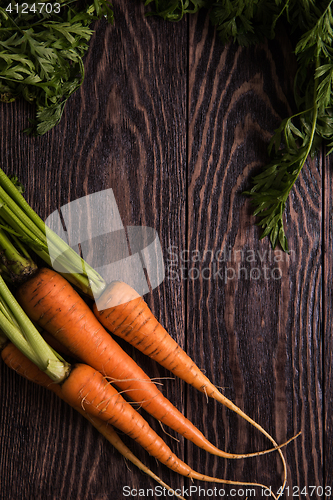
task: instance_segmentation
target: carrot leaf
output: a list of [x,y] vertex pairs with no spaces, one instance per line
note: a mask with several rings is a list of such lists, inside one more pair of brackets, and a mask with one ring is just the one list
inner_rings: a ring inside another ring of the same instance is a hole
[[31,124],[25,131],[33,135],[43,135],[59,123],[66,103],[70,97],[81,85],[84,79],[83,58],[87,51],[93,31],[89,26],[96,20],[106,17],[108,22],[113,23],[113,13],[111,5],[108,0],[95,0],[91,3],[68,0],[61,0],[47,4],[28,1],[21,5],[14,0],[8,0],[5,8],[0,7],[0,101],[11,102],[20,98],[35,104],[35,117],[30,120]]

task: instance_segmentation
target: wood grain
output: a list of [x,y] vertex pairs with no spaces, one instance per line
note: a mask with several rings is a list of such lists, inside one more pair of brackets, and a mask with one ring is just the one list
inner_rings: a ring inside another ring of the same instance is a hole
[[[232,43],[222,46],[204,11],[173,24],[154,17],[145,17],[142,3],[132,0],[125,3],[115,0],[115,24],[111,27],[103,20],[98,23],[85,61],[86,77],[82,88],[69,100],[60,124],[42,138],[30,138],[21,133],[32,110],[24,101],[1,106],[2,120],[0,139],[3,170],[16,173],[26,188],[27,199],[44,220],[54,210],[80,197],[112,187],[124,226],[148,226],[157,230],[164,254],[166,277],[163,283],[146,297],[156,316],[222,391],[282,443],[301,430],[303,434],[284,451],[288,462],[288,488],[283,498],[295,498],[293,488],[307,488],[308,498],[323,499],[318,489],[309,496],[309,488],[332,484],[331,341],[332,288],[331,283],[331,162],[322,156],[307,162],[289,198],[286,213],[286,229],[291,255],[271,250],[268,241],[259,242],[260,230],[255,225],[249,202],[241,193],[250,186],[250,177],[267,162],[267,144],[275,128],[294,108],[292,88],[296,66],[289,37],[283,28],[276,39],[255,47],[241,48]],[[122,487],[139,488],[155,488],[155,483],[123,460],[87,422],[50,393],[23,380],[0,363],[0,500],[107,500],[124,498]],[[120,342],[151,375],[163,379],[163,392],[218,446],[234,452],[249,452],[270,446],[266,439],[237,416],[178,381],[165,379],[167,372]],[[197,470],[228,479],[263,482],[276,491],[281,483],[281,464],[276,454],[247,460],[227,461],[206,455],[185,441],[164,437],[175,452]],[[175,488],[199,486],[168,471],[123,437],[138,457]],[[158,424],[147,417],[156,431],[164,435]],[[232,494],[230,485],[224,487],[226,497]],[[206,492],[215,485],[202,483]],[[246,498],[238,488],[236,498]],[[190,498],[200,498],[197,491]]]
[[332,390],[333,379],[332,366],[332,306],[333,302],[332,275],[332,216],[333,212],[332,199],[333,186],[332,183],[332,157],[325,157],[323,163],[324,172],[323,179],[323,203],[324,222],[323,226],[324,230],[323,247],[323,293],[322,308],[323,312],[322,317],[323,349],[322,353],[323,373],[322,383],[323,391],[323,398],[322,402],[323,408],[323,469],[325,486],[331,486],[333,481],[332,446],[333,425]]
[[[267,241],[258,242],[259,231],[255,228],[248,201],[241,193],[249,184],[249,178],[266,160],[268,141],[280,120],[290,114],[293,108],[292,87],[295,63],[290,46],[278,40],[249,49],[230,45],[223,47],[206,20],[199,16],[190,25],[189,94],[189,147],[188,192],[189,220],[188,243],[191,255],[208,256],[188,264],[196,269],[188,279],[188,351],[206,370],[215,383],[224,387],[226,395],[264,426],[281,443],[302,429],[302,437],[288,447],[290,498],[293,486],[306,487],[323,484],[322,465],[322,405],[320,389],[322,380],[320,323],[321,309],[321,163],[309,162],[290,199],[286,214],[287,234],[291,250],[289,258],[278,251],[272,252]],[[202,402],[190,392],[189,415],[197,423],[206,422],[205,430],[214,441],[221,439],[227,449],[247,451],[263,448],[265,442],[248,426],[229,413],[220,418],[220,408],[202,409]],[[282,470],[274,457],[228,464],[222,471],[229,478],[257,479],[277,490],[279,478],[272,472]],[[212,458],[207,462],[214,473],[221,471],[217,461]],[[196,464],[199,454],[194,450],[190,454]]]

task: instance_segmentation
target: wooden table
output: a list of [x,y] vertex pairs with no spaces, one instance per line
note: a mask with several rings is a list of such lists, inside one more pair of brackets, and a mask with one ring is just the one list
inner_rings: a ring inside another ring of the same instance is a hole
[[[327,498],[324,487],[332,485],[331,321],[332,283],[332,174],[330,159],[323,154],[307,162],[289,198],[286,213],[286,231],[291,251],[289,256],[278,249],[273,252],[267,239],[259,242],[260,231],[252,217],[249,200],[241,193],[251,186],[250,177],[266,163],[268,141],[281,120],[294,110],[292,87],[296,66],[289,37],[281,30],[276,39],[251,48],[221,44],[204,11],[173,24],[154,17],[145,18],[142,2],[114,0],[115,23],[98,22],[85,62],[86,76],[82,88],[69,100],[60,124],[41,138],[27,137],[22,131],[33,111],[25,101],[1,106],[1,167],[8,173],[16,173],[25,187],[27,199],[43,219],[67,202],[112,187],[124,226],[146,226],[156,229],[162,245],[166,276],[163,283],[145,297],[155,315],[222,391],[282,443],[302,430],[302,434],[283,451],[288,463],[288,482],[284,498]],[[1,363],[0,424],[0,500],[105,500],[142,497],[149,498],[156,483],[126,462],[84,419],[49,392],[23,380]],[[177,380],[164,379],[162,391],[217,446],[238,453],[259,450],[270,446],[263,436],[236,415]],[[228,461],[208,455],[183,439],[173,440],[147,415],[149,421],[176,453],[197,470],[231,480],[260,481],[277,491],[281,483],[281,461],[276,453],[246,460]],[[124,437],[125,441],[143,462],[175,488],[200,486],[171,472]],[[184,498],[246,498],[246,488],[218,485],[201,483],[202,490]],[[168,377],[168,372],[121,342],[152,377]],[[262,497],[261,489],[256,489],[256,497]]]

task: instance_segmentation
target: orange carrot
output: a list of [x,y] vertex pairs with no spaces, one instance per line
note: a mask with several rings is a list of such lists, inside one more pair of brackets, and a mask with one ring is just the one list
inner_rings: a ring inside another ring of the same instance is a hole
[[[258,483],[233,481],[216,478],[204,475],[193,470],[184,462],[177,457],[165,443],[149,426],[142,416],[131,407],[102,374],[88,365],[82,364],[77,364],[72,367],[71,373],[55,391],[59,396],[76,409],[80,408],[94,419],[98,419],[115,426],[132,438],[154,457],[175,472],[186,477],[202,481],[236,485],[258,486],[270,491],[266,486]],[[16,361],[12,351],[21,352],[16,349],[9,349],[9,345],[2,350],[2,358],[8,365],[19,371],[19,365],[25,364],[20,369],[28,379],[38,379],[33,363],[34,374],[29,375],[30,368],[22,360]],[[52,389],[52,380],[48,385]],[[42,385],[46,384],[42,378]],[[275,494],[271,493],[275,499]]]
[[[12,343],[8,343],[3,349],[1,353],[2,358],[6,365],[28,380],[48,389],[55,393],[59,398],[64,399],[60,385],[55,383],[33,363]],[[137,458],[120,438],[114,428],[108,423],[96,417],[92,417],[88,414],[80,407],[74,408],[93,425],[121,454],[124,458],[128,460],[168,490],[175,491],[164,482]],[[176,492],[173,493],[182,500],[186,500]]]
[[[109,284],[93,306],[94,313],[99,320],[109,331],[123,339],[170,371],[176,376],[200,391],[219,402],[242,417],[261,432],[276,446],[276,442],[265,429],[246,414],[231,401],[223,395],[203,373],[194,362],[168,333],[153,315],[144,299],[130,286],[122,282],[115,281]],[[284,486],[286,483],[286,463],[281,450],[278,450],[283,464],[284,472]],[[293,438],[297,437],[300,433]]]
[[195,426],[165,398],[156,386],[140,367],[127,355],[102,326],[84,301],[66,280],[51,269],[43,268],[17,290],[17,299],[30,318],[51,334],[71,351],[75,357],[107,376],[120,390],[125,392],[133,401],[137,402],[154,417],[209,453],[226,458],[242,458],[267,453],[276,449],[278,445],[270,438],[274,445],[273,449],[247,454],[238,454],[228,453],[219,449],[209,442]]
[[216,400],[235,412],[254,426],[272,442],[272,438],[265,430],[222,394],[202,372],[190,357],[183,351],[179,345],[168,333],[153,315],[144,299],[132,288],[125,283],[116,281],[108,285],[93,307],[94,313],[99,320],[109,331],[125,340],[133,346],[166,368],[178,377],[210,397]]

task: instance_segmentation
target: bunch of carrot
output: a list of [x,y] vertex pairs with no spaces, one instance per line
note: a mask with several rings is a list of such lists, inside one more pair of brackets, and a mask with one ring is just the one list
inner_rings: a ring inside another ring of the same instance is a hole
[[[208,452],[222,457],[235,459],[267,453],[276,450],[280,455],[283,465],[283,489],[286,483],[286,463],[280,447],[266,431],[230,401],[215,387],[157,321],[142,298],[126,284],[117,282],[106,286],[102,278],[92,269],[54,233],[47,231],[43,222],[31,208],[8,177],[0,169],[0,217],[3,222],[5,244],[0,243],[8,263],[18,239],[20,246],[27,245],[50,266],[52,246],[62,252],[62,264],[66,278],[70,279],[83,293],[99,298],[92,311],[85,301],[64,277],[47,267],[36,270],[31,263],[30,257],[25,250],[24,257],[28,260],[29,276],[17,289],[15,300],[4,280],[0,277],[0,328],[11,341],[2,350],[2,359],[11,367],[23,375],[53,390],[68,403],[82,413],[119,449],[143,470],[144,466],[123,445],[112,428],[115,427],[130,436],[154,457],[174,471],[190,478],[210,482],[264,486],[257,483],[236,482],[207,476],[193,470],[176,456],[157,433],[153,431],[145,420],[121,394],[136,402],[155,418]],[[120,347],[113,339],[107,330],[120,336],[194,387],[228,407],[254,426],[268,438],[273,445],[271,449],[249,454],[228,453],[211,444],[197,428],[168,401],[141,368]],[[73,366],[66,362],[42,337],[37,329],[36,324],[50,334],[79,361]],[[9,281],[15,281],[12,270],[6,276]],[[86,269],[86,274],[79,273],[79,269]],[[146,468],[146,473],[154,474]]]
[[[53,383],[48,376],[44,373],[33,363],[12,343],[8,342],[3,337],[3,344],[0,343],[1,356],[6,365],[25,378],[33,382],[54,392],[59,398],[64,399],[60,385]],[[77,406],[75,409],[84,417],[104,436],[106,440],[110,442],[113,447],[119,451],[121,455],[169,491],[172,489],[137,458],[120,438],[114,428],[107,422],[99,418],[93,417],[84,411],[81,407]],[[183,497],[174,490],[174,495],[183,500]]]

